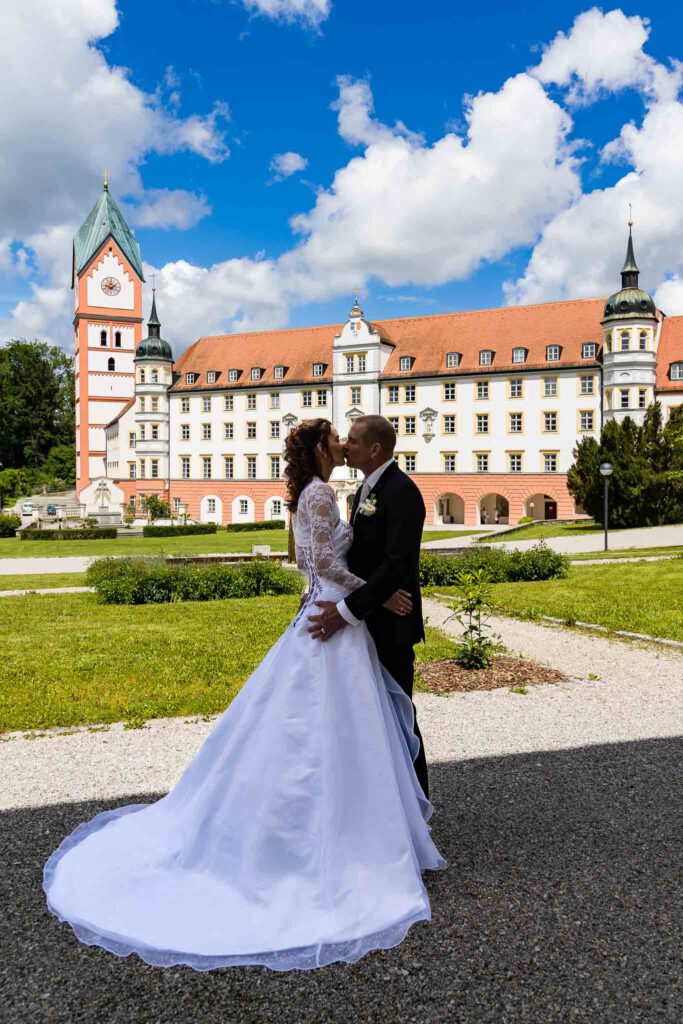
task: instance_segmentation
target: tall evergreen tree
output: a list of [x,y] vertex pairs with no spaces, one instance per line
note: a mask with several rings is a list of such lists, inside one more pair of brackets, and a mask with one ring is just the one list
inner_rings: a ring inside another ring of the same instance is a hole
[[0,460],[5,468],[22,468],[35,469],[42,465],[52,447],[74,444],[74,383],[73,358],[54,346],[38,341],[13,340],[0,347]]

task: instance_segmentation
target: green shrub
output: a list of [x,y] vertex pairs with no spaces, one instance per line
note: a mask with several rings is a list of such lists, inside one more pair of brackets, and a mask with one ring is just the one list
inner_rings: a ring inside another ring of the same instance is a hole
[[279,563],[260,559],[238,566],[232,566],[222,563],[206,566],[189,564],[169,565],[163,557],[151,558],[100,558],[89,566],[86,575],[86,584],[95,588],[102,602],[108,604],[142,604],[184,601],[202,601],[301,593],[303,580],[299,573],[284,569]]
[[225,526],[227,532],[249,532],[265,530],[279,530],[287,528],[284,520],[276,519],[264,521],[237,523],[230,523]]
[[518,519],[518,525],[523,525],[528,524],[534,522],[533,517],[524,515]]
[[525,551],[512,551],[509,556],[508,580],[512,582],[523,581],[535,581],[567,577],[569,569],[569,558],[565,555],[558,553],[542,541]]
[[18,515],[12,514],[0,514],[0,537],[14,537],[16,531],[21,525],[21,519]]
[[490,583],[542,580],[567,576],[569,561],[568,556],[560,555],[541,541],[528,550],[511,552],[499,547],[486,548],[478,546],[469,548],[455,556],[424,553],[420,559],[420,581],[422,586],[454,586],[458,584],[462,573],[475,573],[482,569],[485,580]]
[[44,540],[48,541],[73,540],[116,539],[117,531],[115,527],[101,527],[97,528],[54,530],[28,529],[20,531],[20,540]]
[[150,524],[143,526],[143,537],[152,537],[171,536],[195,534],[215,534],[218,526],[214,523],[203,523],[201,524],[171,525],[169,526],[158,526]]

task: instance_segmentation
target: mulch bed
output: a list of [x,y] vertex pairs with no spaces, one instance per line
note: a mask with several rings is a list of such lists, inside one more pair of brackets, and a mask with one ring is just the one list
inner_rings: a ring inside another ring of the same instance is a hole
[[566,681],[568,677],[560,671],[545,666],[535,661],[506,655],[497,655],[488,669],[466,669],[450,658],[421,664],[418,668],[421,686],[429,692],[441,695],[453,692],[466,692],[482,690],[492,690],[503,687],[515,687],[536,685]]

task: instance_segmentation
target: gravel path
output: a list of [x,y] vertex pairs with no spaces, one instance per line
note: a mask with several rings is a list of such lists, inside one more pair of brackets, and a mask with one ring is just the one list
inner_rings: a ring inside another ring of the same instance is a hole
[[[498,619],[493,623],[509,647],[568,672],[575,678],[561,685],[531,687],[526,697],[501,690],[442,697],[415,695],[431,767],[435,841],[450,862],[447,871],[425,877],[432,901],[433,921],[413,928],[400,948],[370,955],[353,967],[337,965],[318,971],[277,975],[256,967],[198,975],[184,967],[164,971],[82,946],[44,910],[40,881],[43,862],[67,832],[102,809],[130,801],[157,799],[171,786],[213,726],[213,720],[159,719],[141,730],[124,730],[120,724],[103,731],[9,739],[0,745],[2,819],[0,880],[2,887],[0,998],[11,1022],[163,1024],[280,1022],[295,1024],[328,1022],[545,1024],[679,1021],[683,1012],[679,920],[673,900],[682,833],[680,787],[683,654],[522,622]],[[426,607],[432,625],[448,613],[432,600]]]

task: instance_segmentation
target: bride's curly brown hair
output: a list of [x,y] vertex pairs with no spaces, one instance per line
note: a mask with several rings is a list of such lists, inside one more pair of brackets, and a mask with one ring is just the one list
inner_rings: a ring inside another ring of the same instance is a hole
[[302,491],[312,478],[319,475],[315,454],[316,446],[321,443],[324,451],[328,452],[329,438],[333,424],[323,417],[310,420],[302,421],[297,427],[293,428],[285,440],[284,459],[287,464],[284,473],[288,498],[286,503],[290,512],[296,512],[300,495]]

